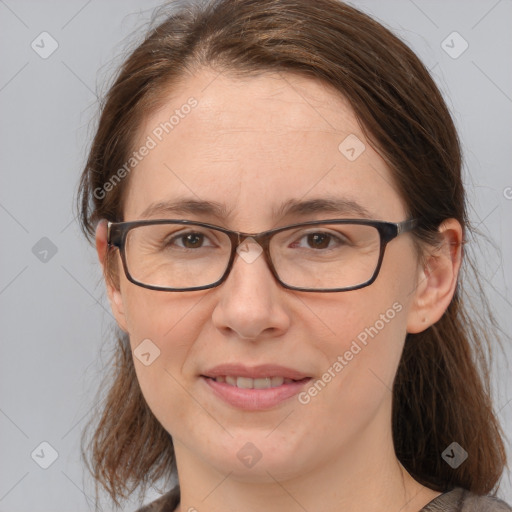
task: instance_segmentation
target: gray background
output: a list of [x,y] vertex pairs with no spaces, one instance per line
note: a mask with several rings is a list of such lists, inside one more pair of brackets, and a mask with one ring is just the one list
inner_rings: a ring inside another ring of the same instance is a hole
[[[92,133],[97,106],[97,91],[101,91],[129,35],[144,25],[159,2],[137,0],[101,2],[97,0],[49,1],[0,0],[0,107],[1,111],[0,136],[0,221],[2,240],[0,267],[1,354],[0,373],[0,512],[84,511],[92,509],[93,486],[80,461],[79,436],[89,416],[104,363],[111,351],[113,321],[105,296],[94,249],[82,238],[71,206]],[[511,171],[512,69],[511,0],[447,1],[398,0],[392,1],[365,0],[352,3],[373,15],[407,41],[429,67],[448,100],[459,129],[465,153],[465,172],[473,222],[491,239],[479,254],[480,268],[505,337],[506,350],[511,360],[512,299],[512,175]],[[495,403],[508,438],[508,454],[512,458],[512,380],[500,352],[494,372]],[[500,496],[512,504],[512,483],[508,470],[503,477]],[[30,46],[34,40],[40,53],[51,49],[52,40],[40,34],[46,30],[59,46],[46,60]],[[59,455],[47,470],[37,465],[51,462],[52,450],[39,444],[46,440]],[[465,42],[451,33],[456,30],[470,46],[457,57]]]

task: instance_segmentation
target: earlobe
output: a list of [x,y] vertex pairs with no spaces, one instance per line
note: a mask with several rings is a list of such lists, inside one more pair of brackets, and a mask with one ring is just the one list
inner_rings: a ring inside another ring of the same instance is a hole
[[456,289],[458,276],[462,259],[462,227],[456,219],[447,219],[440,225],[439,230],[442,240],[440,246],[433,249],[427,257],[427,261],[425,266],[418,275],[417,287],[414,293],[414,299],[408,314],[407,333],[418,333],[423,331],[440,319],[450,304]]
[[114,286],[109,276],[106,268],[107,262],[107,252],[109,249],[107,241],[107,220],[101,219],[96,228],[95,238],[97,251],[99,260],[102,266],[108,297],[113,314],[119,326],[123,331],[128,332],[126,326],[126,321],[123,302],[120,290]]

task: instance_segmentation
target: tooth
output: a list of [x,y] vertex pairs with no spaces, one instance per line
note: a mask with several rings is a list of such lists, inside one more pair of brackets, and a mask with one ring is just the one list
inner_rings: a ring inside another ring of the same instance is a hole
[[271,380],[271,386],[274,387],[281,386],[286,379],[282,378],[284,377],[274,376]]
[[254,381],[253,385],[254,389],[264,389],[272,387],[271,378],[267,377],[265,378],[258,378],[254,379]]
[[236,386],[240,388],[250,389],[253,388],[254,379],[250,378],[242,377],[237,377],[236,380]]
[[228,376],[226,376],[225,379],[227,384],[229,384],[233,386],[235,386],[237,385],[237,381],[236,377]]
[[230,385],[245,389],[267,389],[273,387],[278,387],[285,384],[294,382],[293,379],[285,378],[281,376],[277,376],[252,379],[252,378],[232,376],[219,376],[214,379],[218,382],[224,382]]

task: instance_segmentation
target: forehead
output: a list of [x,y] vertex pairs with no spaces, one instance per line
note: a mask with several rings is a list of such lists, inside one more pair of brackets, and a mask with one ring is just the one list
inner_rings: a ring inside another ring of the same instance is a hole
[[[288,73],[267,73],[243,79],[204,69],[169,91],[160,109],[147,117],[140,129],[134,150],[140,154],[130,172],[124,215],[125,221],[139,218],[154,205],[180,199],[219,204],[216,211],[197,211],[200,218],[220,222],[229,227],[249,231],[269,229],[278,214],[283,214],[283,203],[326,198],[359,205],[375,218],[394,221],[403,220],[404,208],[394,186],[391,172],[366,139],[348,102],[339,92],[319,81]],[[347,213],[354,218],[357,208]]]

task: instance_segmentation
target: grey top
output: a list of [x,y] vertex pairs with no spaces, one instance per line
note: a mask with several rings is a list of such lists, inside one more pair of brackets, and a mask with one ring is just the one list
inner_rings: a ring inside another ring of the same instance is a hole
[[[448,512],[512,512],[512,508],[503,501],[495,497],[489,495],[485,496],[480,496],[460,487],[455,488],[440,495],[423,507],[419,512],[435,512],[439,511]],[[180,492],[179,485],[175,488],[151,503],[139,509],[137,512],[173,512],[178,505],[180,500]]]
[[460,487],[457,487],[452,490],[442,494],[430,502],[418,512],[434,512],[438,511],[459,512],[511,512],[512,508],[503,501],[495,497],[489,495],[485,496],[480,496]]

